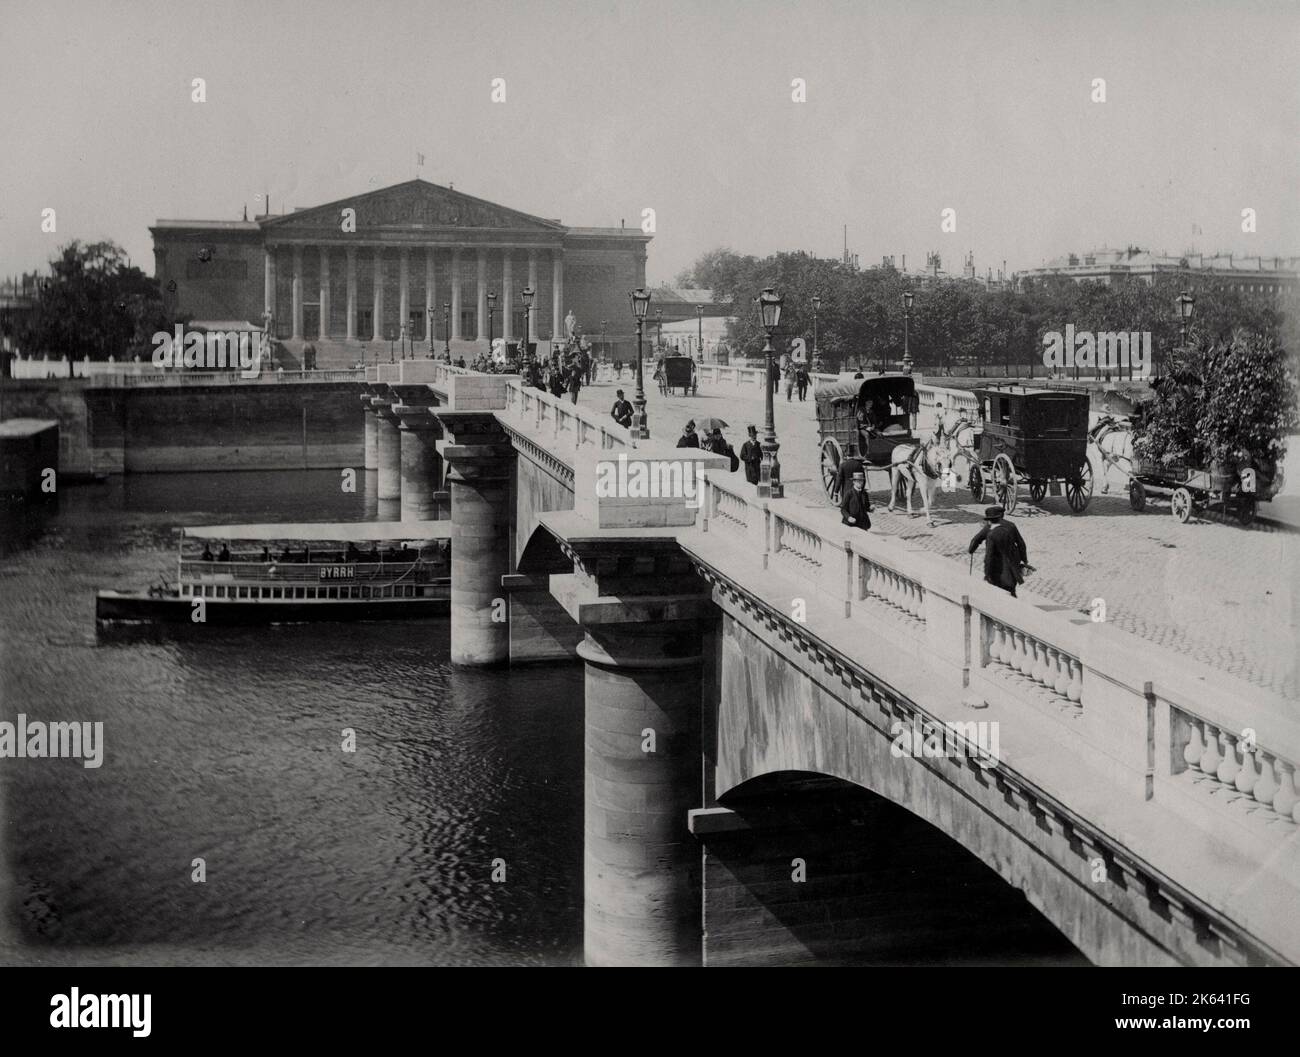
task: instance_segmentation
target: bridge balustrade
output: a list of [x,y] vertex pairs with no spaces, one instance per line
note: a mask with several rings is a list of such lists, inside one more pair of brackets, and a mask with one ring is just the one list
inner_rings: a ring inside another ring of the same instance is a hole
[[1200,821],[1208,808],[1219,811],[1263,841],[1285,841],[1300,823],[1300,793],[1296,784],[1296,760],[1300,758],[1300,727],[1281,700],[1252,687],[1180,664],[1069,607],[1023,596],[1016,599],[971,577],[949,560],[914,549],[898,540],[842,530],[832,514],[759,499],[721,474],[708,470],[701,531],[734,540],[738,551],[762,557],[762,567],[812,587],[860,628],[864,639],[888,627],[898,646],[932,671],[959,673],[963,701],[1005,710],[1031,709],[1063,726],[1067,746],[1073,738],[1119,786],[1151,799],[1155,796]]
[[501,417],[506,421],[553,438],[558,446],[575,450],[594,446],[602,450],[636,448],[636,443],[629,431],[611,420],[603,421],[596,412],[512,379],[506,386],[506,405]]

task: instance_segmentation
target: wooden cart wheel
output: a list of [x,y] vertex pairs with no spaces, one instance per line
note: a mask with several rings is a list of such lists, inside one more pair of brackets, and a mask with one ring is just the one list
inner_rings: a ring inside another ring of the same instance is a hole
[[1257,509],[1257,501],[1254,495],[1244,495],[1238,498],[1237,517],[1240,523],[1244,526],[1250,525],[1255,520]]
[[975,463],[970,470],[968,485],[973,499],[977,502],[984,502],[986,497],[986,481],[980,465]]
[[843,458],[841,446],[834,438],[828,438],[822,443],[820,465],[824,490],[833,503],[838,501],[839,473],[840,467]]
[[1135,479],[1131,479],[1129,487],[1129,499],[1131,507],[1134,511],[1140,512],[1145,509],[1146,501],[1146,491],[1142,483]]
[[1036,479],[1030,481],[1029,487],[1031,500],[1035,503],[1041,503],[1047,492],[1047,481]]
[[1010,515],[1015,510],[1018,499],[1018,480],[1010,458],[1004,454],[999,454],[994,461],[992,475],[994,493],[1005,514]]
[[1067,479],[1065,488],[1067,501],[1073,513],[1082,513],[1087,507],[1092,495],[1093,485],[1093,478],[1090,462],[1085,458],[1083,464],[1073,477]]
[[1180,523],[1188,523],[1194,512],[1194,501],[1190,491],[1184,487],[1180,487],[1174,490],[1171,499],[1171,513]]

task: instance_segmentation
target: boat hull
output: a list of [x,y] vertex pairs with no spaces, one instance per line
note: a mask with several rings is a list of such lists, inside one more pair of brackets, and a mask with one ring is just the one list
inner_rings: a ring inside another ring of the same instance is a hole
[[446,615],[450,607],[450,586],[442,589],[441,597],[378,599],[285,600],[281,599],[203,599],[203,621],[195,620],[197,599],[172,594],[160,595],[142,591],[100,590],[96,596],[96,620],[100,623],[206,624],[220,626],[239,626],[264,624],[422,619]]

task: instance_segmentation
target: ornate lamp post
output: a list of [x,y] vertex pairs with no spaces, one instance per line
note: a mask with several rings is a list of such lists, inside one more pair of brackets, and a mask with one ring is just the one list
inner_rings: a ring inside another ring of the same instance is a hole
[[444,329],[444,358],[446,363],[451,364],[450,335],[450,303],[443,303]]
[[700,362],[703,362],[703,351],[704,353],[702,333],[703,306],[697,304],[696,309],[698,328],[698,345]]
[[651,296],[644,288],[640,288],[629,295],[637,327],[637,385],[634,401],[634,410],[631,428],[632,435],[640,439],[649,439],[648,423],[646,413],[646,399],[643,380],[642,347],[643,326],[647,315]]
[[390,343],[390,364],[395,363],[394,354],[394,341],[395,341],[393,329],[390,325],[387,329],[387,336]]
[[823,366],[818,349],[818,314],[821,304],[821,299],[819,295],[812,298],[813,315],[814,343],[812,363],[812,370],[819,373],[823,370]]
[[523,340],[524,344],[524,362],[530,366],[533,362],[533,357],[531,349],[530,330],[531,311],[535,296],[535,290],[530,286],[526,286],[521,293],[521,299],[524,307],[525,315]]
[[902,366],[904,373],[911,374],[913,366],[910,354],[909,334],[910,328],[910,315],[915,295],[909,291],[903,293],[902,300],[904,308],[904,335],[905,339],[904,354]]
[[488,329],[489,347],[488,354],[490,359],[492,355],[493,341],[494,335],[493,322],[498,294],[493,291],[489,291],[486,296],[488,320]]
[[602,360],[608,360],[608,351],[606,339],[607,320],[600,320],[601,332],[601,338]]
[[657,335],[656,344],[656,349],[661,348],[663,344],[662,339],[662,308],[656,310]]
[[407,324],[402,324],[399,329],[399,359],[404,362],[406,358],[406,353],[408,334]]
[[1180,348],[1185,348],[1187,344],[1188,330],[1195,303],[1195,297],[1186,291],[1182,291],[1176,300],[1176,304],[1179,317],[1180,333]]
[[427,309],[428,322],[427,325],[427,334],[429,347],[428,358],[435,359],[434,342],[435,318],[435,307],[431,305]]
[[779,447],[775,432],[773,398],[774,388],[770,381],[772,371],[774,350],[772,342],[773,333],[779,324],[783,300],[772,287],[767,287],[756,299],[766,337],[764,352],[765,360],[765,379],[769,379],[765,387],[765,432],[760,444],[762,459],[757,495],[761,498],[783,499],[783,489],[780,479],[780,468],[777,455]]

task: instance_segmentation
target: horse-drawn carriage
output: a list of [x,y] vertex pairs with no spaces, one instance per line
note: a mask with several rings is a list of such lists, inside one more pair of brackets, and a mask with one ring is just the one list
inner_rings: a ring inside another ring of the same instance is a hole
[[970,469],[969,486],[973,498],[984,503],[991,491],[1008,515],[1016,508],[1020,483],[1027,480],[1031,499],[1037,504],[1050,492],[1064,495],[1072,512],[1081,513],[1088,505],[1093,489],[1092,471],[1087,454],[1090,398],[1086,389],[1038,388],[1013,385],[975,390],[980,404],[982,431],[979,436],[978,463]]
[[888,473],[895,447],[914,443],[919,402],[914,379],[910,374],[888,373],[866,378],[845,378],[815,391],[819,436],[821,474],[825,490],[832,500],[838,500],[841,486],[841,470],[847,459],[861,462],[865,471],[875,469]]
[[1134,461],[1129,483],[1130,505],[1134,511],[1144,511],[1150,491],[1169,497],[1171,514],[1180,522],[1186,523],[1202,509],[1212,509],[1217,506],[1225,516],[1234,516],[1243,526],[1254,522],[1258,501],[1269,501],[1281,487],[1281,473],[1272,465],[1260,471],[1251,466],[1223,469],[1204,469],[1182,465],[1168,465],[1138,457]]
[[683,395],[695,395],[697,388],[696,363],[690,356],[666,356],[659,361],[655,374],[658,381],[661,395],[669,395],[675,388],[680,388]]

